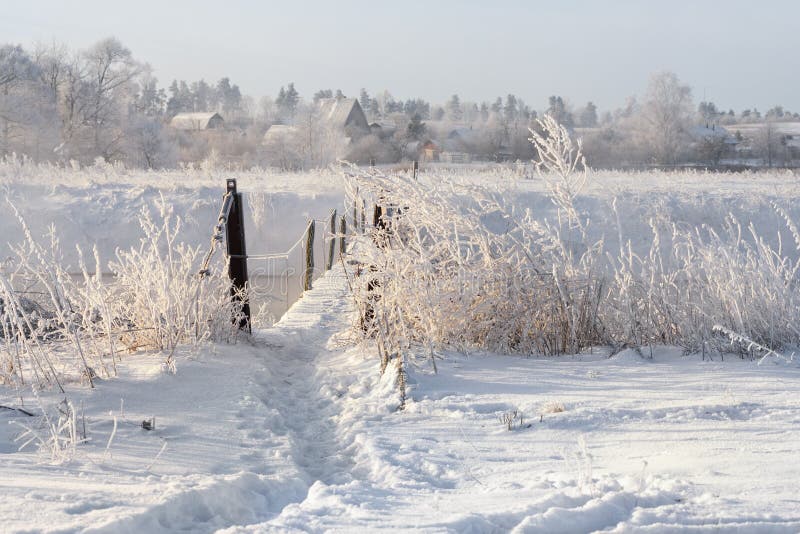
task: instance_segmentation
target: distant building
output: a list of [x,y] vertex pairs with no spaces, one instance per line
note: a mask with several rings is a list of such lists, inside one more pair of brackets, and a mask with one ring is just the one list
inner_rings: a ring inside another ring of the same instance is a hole
[[687,132],[691,142],[690,146],[694,152],[696,157],[703,161],[715,164],[719,163],[721,159],[734,155],[739,141],[736,137],[732,135],[722,126],[715,124],[707,124],[703,125],[697,125],[689,128]]
[[279,124],[274,124],[266,131],[261,142],[265,145],[269,145],[275,143],[293,142],[299,134],[297,127]]
[[732,125],[729,127],[736,131],[737,135],[741,140],[737,148],[738,152],[747,153],[753,149],[757,139],[762,136],[766,128],[771,128],[775,136],[779,138],[781,143],[785,148],[790,159],[800,159],[800,122],[792,121],[787,122],[757,123],[748,123]]
[[449,132],[446,139],[443,144],[442,151],[444,152],[472,154],[476,153],[480,142],[480,138],[479,133],[471,128],[463,127],[453,129]]
[[343,132],[346,137],[351,140],[360,138],[370,133],[370,126],[366,117],[357,99],[353,98],[325,98],[318,101],[318,112],[320,121],[322,125],[327,126],[334,130]]
[[470,153],[462,152],[442,151],[439,155],[439,161],[449,163],[470,163],[472,160]]
[[432,140],[429,140],[422,144],[421,151],[424,161],[438,161],[441,151],[441,147]]
[[392,122],[382,121],[378,121],[369,124],[371,133],[378,136],[380,138],[388,138],[394,135],[397,130],[396,124]]
[[423,141],[413,141],[406,144],[403,151],[403,156],[409,159],[413,160],[426,162],[439,161],[441,150],[440,146],[430,139]]
[[706,124],[704,125],[697,125],[689,129],[688,133],[693,142],[700,142],[712,140],[718,140],[730,144],[736,144],[736,139],[724,127],[714,124]]
[[224,130],[224,119],[217,112],[194,112],[192,113],[180,113],[174,116],[170,122],[170,126],[178,130],[189,131]]

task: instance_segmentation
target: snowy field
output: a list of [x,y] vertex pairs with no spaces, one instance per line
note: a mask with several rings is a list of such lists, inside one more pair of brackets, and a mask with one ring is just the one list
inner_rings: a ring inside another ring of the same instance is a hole
[[[352,321],[342,272],[333,271],[276,326],[237,346],[221,346],[182,356],[176,376],[161,373],[159,361],[145,355],[127,358],[119,379],[101,382],[96,390],[76,389],[70,395],[85,406],[91,442],[80,447],[71,462],[54,465],[33,452],[14,452],[15,425],[0,427],[1,511],[4,531],[91,532],[287,532],[298,531],[557,532],[624,531],[755,532],[797,532],[800,527],[796,489],[800,448],[800,369],[795,365],[757,364],[742,360],[702,361],[663,349],[649,362],[629,350],[609,359],[600,354],[553,359],[447,354],[435,376],[423,365],[410,370],[410,398],[404,412],[396,413],[397,399],[389,373],[381,381],[374,356],[351,345],[344,333]],[[517,409],[525,416],[508,432],[498,416]],[[29,418],[4,411],[1,419],[30,425]],[[147,432],[136,425],[155,415],[157,429]],[[7,391],[3,404],[16,401]]]
[[[742,359],[732,355],[683,355],[681,348],[654,346],[652,360],[626,349],[611,356],[605,347],[553,358],[440,351],[435,375],[422,350],[409,356],[406,405],[401,412],[394,373],[380,374],[376,345],[355,339],[356,314],[346,273],[337,265],[277,323],[233,344],[213,343],[178,347],[175,374],[164,372],[162,355],[145,351],[122,355],[116,377],[97,381],[95,390],[74,382],[66,388],[89,440],[55,458],[32,444],[18,451],[26,427],[45,434],[42,408],[53,414],[63,394],[0,386],[0,405],[28,409],[34,416],[0,407],[0,532],[317,532],[412,531],[435,532],[800,532],[800,499],[796,496],[800,470],[800,369],[796,359]],[[205,171],[142,174],[111,168],[50,171],[8,163],[0,168],[1,186],[38,233],[55,222],[66,252],[98,242],[103,256],[136,244],[135,214],[163,195],[186,220],[186,240],[198,246],[208,242],[224,180],[232,173]],[[616,196],[626,235],[638,250],[649,246],[648,215],[667,216],[685,226],[719,226],[728,212],[757,226],[770,242],[792,241],[770,203],[777,203],[793,216],[799,215],[797,175],[779,172],[723,175],[688,173],[618,174],[596,173],[577,203],[593,215],[594,230],[612,241],[618,233],[609,205]],[[256,211],[249,214],[251,254],[259,242],[269,244],[263,251],[284,251],[296,240],[309,216],[323,218],[332,207],[342,206],[344,189],[335,172],[310,175],[235,174]],[[429,178],[457,173],[457,181],[494,189],[545,219],[555,215],[543,184],[511,169],[426,170]],[[17,228],[8,209],[0,220],[4,240]],[[143,430],[141,421],[155,419],[155,430]]]

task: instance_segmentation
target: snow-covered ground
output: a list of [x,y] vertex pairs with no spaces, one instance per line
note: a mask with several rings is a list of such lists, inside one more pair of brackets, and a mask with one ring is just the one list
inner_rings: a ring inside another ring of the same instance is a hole
[[[343,274],[338,268],[322,279],[276,326],[236,345],[214,346],[180,356],[176,375],[162,372],[159,359],[144,354],[126,357],[119,378],[99,383],[96,390],[71,388],[72,404],[83,406],[90,442],[79,446],[72,460],[54,465],[32,450],[15,452],[16,421],[31,427],[38,419],[0,409],[0,522],[3,531],[88,532],[289,532],[293,531],[560,532],[596,531],[797,532],[800,528],[800,503],[795,492],[800,475],[800,370],[796,364],[734,360],[702,361],[665,348],[646,361],[630,350],[608,359],[603,353],[553,359],[445,353],[435,376],[423,359],[409,368],[409,401],[400,413],[392,371],[380,376],[372,347],[355,346],[347,334],[353,318]],[[515,409],[525,417],[510,432],[498,418]],[[19,405],[12,392],[1,391],[0,404]],[[140,422],[155,416],[156,430],[142,430]],[[61,400],[52,392],[40,398],[46,406]],[[27,395],[26,406],[37,413],[36,401]]]
[[[351,330],[355,319],[344,272],[337,265],[275,325],[233,345],[220,344],[180,349],[176,375],[162,370],[162,355],[139,353],[123,356],[116,379],[98,381],[96,389],[70,383],[67,393],[90,440],[56,463],[32,444],[18,452],[23,424],[45,438],[41,409],[53,414],[63,397],[55,391],[18,393],[0,385],[0,407],[23,406],[36,416],[0,408],[0,532],[292,532],[296,531],[551,532],[800,532],[800,464],[800,366],[769,357],[760,364],[727,356],[710,361],[667,347],[656,348],[651,360],[627,350],[610,357],[602,352],[549,359],[443,352],[435,375],[425,357],[409,360],[407,406],[398,412],[399,398],[391,366],[381,377],[376,346],[355,343]],[[135,215],[163,195],[187,221],[185,239],[198,246],[207,244],[227,172],[138,173],[111,168],[53,170],[52,182],[41,169],[0,164],[2,189],[39,233],[51,222],[57,226],[66,254],[97,241],[104,257],[136,243]],[[666,214],[682,225],[718,225],[729,211],[754,224],[772,241],[783,224],[769,204],[776,201],[796,217],[799,212],[796,175],[777,172],[727,175],[696,173],[596,174],[579,203],[610,241],[618,234],[608,205],[617,196],[625,232],[638,247],[648,245],[647,214]],[[342,186],[333,173],[267,176],[237,173],[251,207],[248,222],[249,253],[284,251],[297,239],[309,217],[321,218],[342,202]],[[459,170],[459,179],[495,188],[545,218],[554,210],[540,181],[522,180],[496,168],[472,173]],[[17,227],[8,209],[0,215],[3,246]],[[155,417],[155,430],[143,430],[141,423]],[[501,418],[515,414],[510,431]]]

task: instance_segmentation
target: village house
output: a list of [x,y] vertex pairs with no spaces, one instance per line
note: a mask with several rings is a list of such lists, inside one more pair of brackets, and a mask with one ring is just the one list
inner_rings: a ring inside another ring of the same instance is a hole
[[382,139],[390,138],[394,135],[397,130],[397,126],[394,122],[382,121],[377,121],[369,124],[371,133],[377,136]]
[[267,145],[278,142],[290,142],[296,139],[299,134],[299,131],[297,127],[280,124],[272,124],[265,133],[262,140],[263,144]]
[[369,134],[371,130],[367,119],[357,99],[353,98],[328,98],[319,100],[317,113],[322,127],[326,126],[335,131],[343,132],[345,136],[348,140],[355,140]]
[[469,163],[472,159],[472,155],[477,153],[477,149],[479,144],[479,137],[477,132],[470,128],[462,127],[453,129],[449,132],[444,142],[441,150],[439,154],[439,160],[448,163]]
[[428,139],[424,141],[412,141],[406,144],[403,150],[403,156],[408,159],[423,162],[428,162],[439,161],[441,150],[440,146],[432,140]]
[[188,113],[180,113],[174,116],[169,123],[172,128],[183,131],[197,131],[220,130],[224,129],[224,120],[221,115],[215,112],[192,112]]

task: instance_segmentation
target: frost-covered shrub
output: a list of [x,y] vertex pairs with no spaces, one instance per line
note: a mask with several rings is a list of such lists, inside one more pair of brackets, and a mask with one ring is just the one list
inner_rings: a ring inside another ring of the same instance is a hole
[[164,351],[167,365],[172,364],[173,353],[178,344],[233,337],[238,331],[231,319],[241,312],[231,300],[231,284],[224,272],[224,260],[218,254],[203,276],[198,275],[203,259],[199,247],[190,247],[180,242],[180,221],[163,202],[155,219],[147,208],[142,211],[140,220],[143,236],[138,248],[119,252],[107,266],[114,275],[104,280],[102,273],[107,272],[95,248],[94,255],[94,273],[90,273],[80,250],[80,275],[70,274],[61,259],[60,246],[54,227],[46,237],[46,245],[33,236],[22,217],[17,217],[26,239],[14,248],[15,256],[0,266],[0,382],[16,385],[62,386],[64,380],[81,381],[92,385],[95,379],[114,375],[121,352],[140,349]]
[[365,180],[356,180],[361,195],[372,195],[370,200],[388,209],[373,232],[371,241],[360,248],[363,275],[356,286],[356,296],[364,314],[363,328],[369,333],[390,338],[391,344],[401,348],[417,342],[433,346],[449,345],[464,348],[483,348],[496,351],[553,354],[576,351],[599,340],[594,317],[599,290],[598,278],[592,275],[599,248],[594,246],[587,248],[573,238],[584,234],[584,224],[567,215],[558,223],[539,222],[530,212],[516,213],[509,199],[487,189],[449,182],[421,183],[406,175],[389,177],[373,170]]
[[211,338],[216,339],[234,334],[231,318],[239,311],[232,308],[230,293],[230,282],[218,263],[216,268],[203,277],[198,275],[203,258],[202,248],[189,246],[179,241],[181,219],[173,214],[171,207],[161,203],[159,218],[154,220],[149,209],[143,209],[139,220],[143,233],[139,247],[117,252],[116,258],[108,264],[114,276],[113,287],[116,306],[115,315],[125,321],[127,328],[121,339],[130,351],[138,348],[173,351],[178,344],[189,341],[196,342]]
[[[731,215],[718,227],[678,224],[666,213],[650,213],[637,225],[651,228],[650,246],[643,252],[634,248],[631,235],[626,235],[615,201],[608,209],[617,216],[617,246],[608,247],[603,233],[595,230],[590,215],[578,208],[582,190],[593,174],[583,163],[580,143],[573,144],[565,129],[547,117],[540,122],[544,134],[531,133],[539,155],[535,178],[543,182],[555,209],[551,218],[519,208],[512,190],[478,184],[441,173],[420,176],[419,182],[406,174],[387,176],[376,170],[347,170],[352,204],[381,205],[385,210],[369,237],[356,247],[360,275],[353,288],[361,314],[360,329],[377,339],[386,358],[405,351],[411,344],[420,344],[432,355],[437,347],[548,354],[574,353],[593,345],[637,348],[655,344],[677,344],[689,351],[716,350],[749,353],[736,339],[746,339],[770,351],[800,344],[800,279],[800,233],[787,213],[777,205],[773,206],[794,242],[791,246],[767,240],[752,223],[744,226]],[[731,331],[741,336],[720,335]]]

